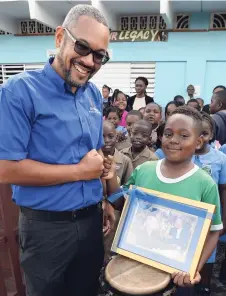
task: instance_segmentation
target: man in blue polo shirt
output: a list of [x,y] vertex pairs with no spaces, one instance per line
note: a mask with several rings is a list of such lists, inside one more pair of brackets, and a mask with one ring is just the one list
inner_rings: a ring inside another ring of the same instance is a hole
[[[111,162],[103,159],[98,150],[103,146],[102,131],[102,98],[100,93],[94,85],[88,81],[108,59],[107,49],[109,40],[109,29],[105,19],[98,10],[91,6],[79,5],[70,10],[62,26],[57,27],[56,32],[57,56],[47,62],[43,70],[25,72],[11,78],[2,87],[0,94],[0,183],[13,184],[13,199],[20,208],[19,228],[21,253],[21,262],[25,275],[28,296],[93,296],[97,294],[99,273],[103,262],[103,246],[102,231],[103,215],[101,206],[102,192],[101,176],[107,176],[111,166]],[[113,220],[113,210],[109,204],[104,205],[108,210],[109,220]]]

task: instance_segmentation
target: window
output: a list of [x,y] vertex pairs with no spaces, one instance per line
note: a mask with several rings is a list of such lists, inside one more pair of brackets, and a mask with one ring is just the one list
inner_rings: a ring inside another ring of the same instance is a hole
[[135,79],[140,76],[144,76],[148,79],[149,83],[147,90],[148,95],[153,96],[155,87],[155,63],[130,63],[108,63],[102,67],[92,79],[91,81],[96,84],[100,91],[102,90],[102,86],[105,84],[113,89],[119,89],[126,94],[131,96],[135,94]]
[[176,29],[189,29],[190,16],[188,15],[183,15],[179,14],[177,15],[176,16]]
[[49,27],[41,23],[36,21],[37,20],[24,20],[26,21],[21,21],[20,26],[20,33],[25,35],[30,34],[30,35],[35,34],[53,34],[55,33],[55,29]]
[[144,16],[125,16],[121,17],[120,22],[120,30],[124,30],[122,31],[129,30],[161,30],[166,29],[166,24],[162,16],[160,15],[146,15]]
[[39,69],[43,68],[44,64],[5,64],[1,65],[0,63],[0,84],[1,84],[6,81],[6,80],[12,76],[20,73],[26,70],[32,70]]
[[213,13],[211,16],[211,21],[210,28],[215,29],[220,28],[218,29],[225,28],[226,28],[226,12],[222,13]]

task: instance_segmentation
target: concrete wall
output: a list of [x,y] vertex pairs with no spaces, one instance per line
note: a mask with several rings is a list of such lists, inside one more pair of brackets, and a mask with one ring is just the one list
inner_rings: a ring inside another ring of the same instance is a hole
[[[163,105],[173,98],[173,96],[179,94],[186,95],[186,87],[189,83],[200,87],[201,95],[207,104],[210,100],[212,88],[218,84],[226,84],[226,31],[212,31],[208,32],[173,32],[169,34],[167,42],[161,42],[111,43],[110,47],[112,51],[112,62],[139,61],[152,61],[156,62],[156,73],[155,100]],[[4,36],[0,36],[0,64],[13,63],[42,63],[46,61],[46,53],[47,49],[54,49],[54,36],[24,37]],[[191,15],[190,29],[208,29],[210,21],[210,15],[205,13]]]

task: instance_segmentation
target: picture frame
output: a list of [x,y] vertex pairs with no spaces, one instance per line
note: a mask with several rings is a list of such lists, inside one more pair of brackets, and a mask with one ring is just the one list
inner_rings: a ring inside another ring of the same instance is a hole
[[140,187],[135,187],[131,192],[129,198],[126,198],[125,204],[122,213],[111,249],[113,252],[151,266],[169,273],[180,272],[185,272],[190,274],[192,280],[195,276],[202,252],[211,224],[212,219],[216,206],[198,201],[193,200]]

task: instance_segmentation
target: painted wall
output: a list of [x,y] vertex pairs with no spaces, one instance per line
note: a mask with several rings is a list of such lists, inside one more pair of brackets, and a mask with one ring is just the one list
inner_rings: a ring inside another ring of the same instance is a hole
[[[135,61],[156,61],[156,73],[155,100],[163,105],[173,98],[173,96],[179,94],[186,95],[186,86],[190,83],[201,87],[201,95],[205,100],[206,104],[210,99],[212,88],[217,84],[226,84],[226,56],[225,52],[226,46],[226,31],[212,32],[185,32],[169,33],[168,42],[113,43],[109,44],[112,51],[112,61],[116,62]],[[26,37],[15,37],[9,36],[0,36],[0,64],[13,63],[42,63],[46,61],[46,50],[54,48],[54,36]],[[192,15],[190,29],[207,29],[209,26],[210,15],[205,13]]]

